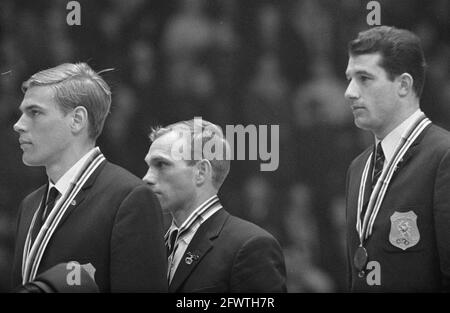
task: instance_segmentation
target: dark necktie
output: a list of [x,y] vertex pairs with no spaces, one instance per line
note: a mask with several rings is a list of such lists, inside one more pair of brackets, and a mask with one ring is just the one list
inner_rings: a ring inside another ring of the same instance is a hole
[[43,212],[42,217],[42,221],[44,222],[52,210],[55,204],[56,200],[56,199],[60,193],[59,192],[55,187],[52,187],[49,191],[46,201],[46,205]]
[[49,213],[53,209],[56,199],[59,194],[59,193],[55,187],[52,187],[49,191],[44,203],[42,203],[41,207],[40,207],[36,217],[35,224],[34,222],[32,233],[32,243],[36,239],[39,232],[46,218]]
[[170,232],[167,243],[166,242],[167,248],[167,255],[170,256],[173,252],[175,249],[177,236],[179,230],[175,228]]
[[382,172],[385,159],[384,153],[381,144],[381,140],[377,145],[376,149],[374,165],[374,168],[372,182],[372,189],[374,188]]

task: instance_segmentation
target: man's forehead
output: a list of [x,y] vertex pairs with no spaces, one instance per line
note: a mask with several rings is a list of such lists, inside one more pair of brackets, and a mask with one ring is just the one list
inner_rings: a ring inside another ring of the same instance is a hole
[[159,137],[153,142],[152,147],[153,145],[160,146],[166,146],[170,147],[175,141],[179,140],[181,136],[180,136],[179,132],[172,130],[168,131],[170,132],[165,133]]
[[176,132],[171,131],[167,133],[166,133],[154,140],[150,147],[148,156],[149,158],[153,158],[157,156],[160,157],[169,157],[173,143],[177,140],[179,140],[179,137]]
[[26,91],[22,102],[19,109],[24,110],[29,106],[34,105],[42,107],[48,107],[50,103],[55,104],[54,94],[54,90],[47,86],[33,86]]
[[49,86],[32,86],[26,90],[24,98],[29,97],[48,98],[46,97],[53,98],[55,94],[55,93],[54,89]]
[[379,67],[380,67],[381,55],[380,53],[371,53],[367,54],[355,55],[350,55],[347,68],[347,71],[356,71],[362,69],[373,69]]

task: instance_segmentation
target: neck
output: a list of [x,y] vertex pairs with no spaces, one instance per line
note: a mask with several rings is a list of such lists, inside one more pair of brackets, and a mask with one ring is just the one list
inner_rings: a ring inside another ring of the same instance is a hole
[[381,140],[383,139],[391,132],[407,119],[414,113],[415,113],[418,108],[419,110],[419,105],[417,102],[417,105],[408,106],[397,114],[396,113],[390,124],[386,127],[382,129],[373,132],[377,139]]
[[46,166],[46,172],[48,177],[52,183],[56,183],[72,166],[94,147],[94,143],[90,143],[92,144],[88,144],[80,146],[75,144],[69,147],[64,153],[64,154],[58,161]]
[[177,227],[180,227],[195,210],[203,203],[210,198],[216,194],[217,193],[207,193],[209,194],[204,194],[200,195],[194,199],[195,200],[189,202],[182,208],[178,210],[172,212],[172,216],[174,220]]

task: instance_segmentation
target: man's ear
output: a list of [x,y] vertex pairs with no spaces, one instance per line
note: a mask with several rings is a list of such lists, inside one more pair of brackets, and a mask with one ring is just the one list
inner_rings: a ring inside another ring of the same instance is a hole
[[206,182],[211,180],[212,178],[212,167],[210,161],[205,159],[202,159],[196,163],[195,183],[199,186],[199,185],[203,185]]
[[414,80],[412,76],[411,75],[407,73],[404,73],[399,76],[398,75],[397,81],[398,79],[399,83],[398,93],[400,97],[404,97],[411,93],[413,90],[413,84]]
[[88,113],[85,107],[81,106],[77,106],[70,114],[72,115],[71,123],[71,127],[72,131],[76,134],[80,133],[84,128],[87,128],[88,124]]

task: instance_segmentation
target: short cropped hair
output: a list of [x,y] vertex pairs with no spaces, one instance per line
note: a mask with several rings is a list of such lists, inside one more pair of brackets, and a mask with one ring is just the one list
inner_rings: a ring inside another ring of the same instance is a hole
[[41,71],[33,75],[26,81],[22,85],[22,90],[24,93],[29,89],[36,86],[50,86],[55,92],[55,99],[63,113],[66,114],[78,106],[84,106],[88,113],[88,119],[89,123],[88,132],[89,137],[95,141],[101,133],[107,116],[110,110],[111,102],[111,92],[109,87],[105,81],[98,75],[102,72],[96,73],[87,63],[65,63],[55,67]]
[[[230,152],[230,146],[223,133],[221,127],[208,121],[201,119],[192,119],[171,124],[165,127],[160,126],[153,128],[149,136],[151,142],[153,142],[160,137],[173,131],[181,133],[184,132],[189,132],[191,140],[190,145],[190,152],[191,158],[185,161],[188,165],[192,166],[197,163],[200,159],[207,159],[210,161],[212,169],[212,183],[215,188],[219,189],[228,175],[230,168],[230,158],[228,157]],[[209,157],[203,153],[203,148],[207,142],[213,142],[215,147],[220,147],[222,149],[222,154],[223,158],[219,159]],[[201,149],[201,151],[194,151],[195,147]]]
[[425,72],[426,64],[423,51],[420,40],[415,34],[407,30],[386,26],[379,26],[359,33],[357,38],[349,42],[348,49],[350,56],[354,56],[372,53],[380,53],[382,58],[379,65],[387,72],[388,78],[392,81],[401,74],[408,73],[413,77],[413,89],[418,98],[421,96],[425,79]]

